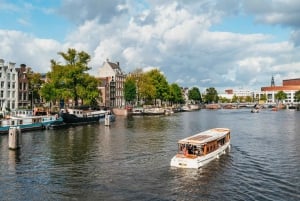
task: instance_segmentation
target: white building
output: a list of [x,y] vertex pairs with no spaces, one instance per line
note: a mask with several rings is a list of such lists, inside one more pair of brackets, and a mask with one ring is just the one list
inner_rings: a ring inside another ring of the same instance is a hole
[[274,104],[278,102],[278,100],[276,100],[276,95],[279,91],[283,91],[287,96],[287,98],[281,102],[285,103],[283,104],[289,105],[298,104],[297,99],[296,101],[295,93],[300,90],[300,78],[292,79],[287,79],[282,81],[282,85],[278,86],[274,84],[273,77],[272,78],[271,86],[263,87],[261,87],[261,93],[260,93],[255,96],[259,96],[259,97],[264,94],[266,96],[267,100],[266,102],[272,104]]
[[5,65],[5,61],[2,59],[0,59],[0,106],[2,111],[5,111],[7,107],[11,110],[17,109],[18,107],[18,72],[17,72],[15,67],[15,63],[9,62],[8,65]]
[[224,94],[219,94],[219,96],[227,99],[232,100],[232,99],[234,96],[239,97],[245,98],[246,97],[252,97],[254,96],[254,92],[250,90],[244,89],[239,89],[235,90],[231,89],[227,89]]
[[99,70],[99,76],[102,80],[106,80],[107,83],[105,87],[105,94],[102,94],[103,102],[104,100],[104,105],[110,107],[124,107],[125,105],[124,92],[124,85],[126,77],[125,73],[123,73],[118,62],[115,63],[111,62],[107,59]]

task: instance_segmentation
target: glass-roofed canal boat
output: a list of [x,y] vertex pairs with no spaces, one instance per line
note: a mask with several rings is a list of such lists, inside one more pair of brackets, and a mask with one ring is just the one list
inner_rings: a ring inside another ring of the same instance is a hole
[[214,128],[209,130],[201,132],[192,136],[182,139],[178,141],[178,152],[171,160],[170,165],[174,167],[185,168],[200,168],[214,159],[225,153],[227,148],[229,148],[230,144],[230,129],[226,128]]

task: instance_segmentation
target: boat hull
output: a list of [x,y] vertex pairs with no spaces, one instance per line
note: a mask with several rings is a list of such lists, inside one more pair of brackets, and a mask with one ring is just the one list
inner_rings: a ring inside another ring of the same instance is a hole
[[171,160],[170,164],[172,167],[185,168],[194,168],[198,169],[198,168],[202,167],[210,162],[215,159],[220,157],[221,155],[226,153],[226,149],[229,148],[230,144],[230,142],[228,142],[216,150],[204,156],[192,157],[186,156],[182,154],[178,154],[174,156]]
[[104,120],[105,114],[101,115],[98,115],[86,117],[78,117],[75,115],[67,113],[61,113],[61,117],[63,118],[63,122],[67,124],[83,124],[99,122],[100,118],[103,118]]
[[57,117],[57,115],[52,115],[48,116],[31,116],[17,117],[13,117],[10,119],[3,120],[1,123],[2,126],[0,126],[0,134],[8,134],[9,132],[9,128],[13,126],[14,128],[15,126],[19,127],[22,132],[38,130],[42,130],[46,129],[49,125],[54,124],[52,123],[62,122],[62,119]]

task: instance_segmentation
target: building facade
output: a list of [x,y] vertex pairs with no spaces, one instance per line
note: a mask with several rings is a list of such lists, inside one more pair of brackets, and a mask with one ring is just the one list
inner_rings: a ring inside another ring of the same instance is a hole
[[102,84],[100,88],[102,95],[103,104],[104,106],[113,108],[116,107],[124,107],[125,105],[124,92],[124,85],[126,77],[125,73],[122,72],[119,62],[115,63],[111,62],[107,59],[99,70],[99,77],[102,81]]
[[2,111],[13,110],[17,109],[18,107],[18,72],[17,72],[15,67],[15,63],[9,62],[8,65],[5,65],[5,61],[2,59],[0,59],[0,106]]
[[25,64],[21,64],[20,67],[21,68],[16,68],[16,69],[18,73],[18,108],[27,108],[30,106],[32,106],[32,103],[30,97],[28,74],[31,70],[31,68],[27,68]]
[[[300,78],[296,78],[298,79],[291,79],[283,80],[282,85],[283,86],[276,86],[273,81],[270,86],[265,87],[261,87],[261,92],[259,95],[265,94],[267,99],[267,101],[265,102],[273,104],[277,103],[275,96],[279,91],[282,91],[287,94],[287,98],[284,100],[283,101],[284,104],[291,105],[298,103],[295,97],[295,93],[300,90]],[[272,76],[272,80],[274,80],[273,78]]]
[[253,98],[254,94],[254,92],[250,90],[244,89],[238,89],[236,90],[232,89],[226,89],[224,94],[219,94],[219,96],[225,98],[229,100],[232,100],[235,95],[236,97],[246,99],[244,98],[249,97]]

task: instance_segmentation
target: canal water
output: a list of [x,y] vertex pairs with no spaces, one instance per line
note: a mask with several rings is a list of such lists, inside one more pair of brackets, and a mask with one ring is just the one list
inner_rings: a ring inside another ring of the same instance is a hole
[[[0,200],[10,201],[21,200],[117,200],[208,200],[300,200],[300,112],[287,110],[277,111],[263,110],[258,113],[251,113],[246,108],[236,110],[202,110],[193,112],[177,113],[169,116],[135,117],[117,117],[110,127],[105,127],[103,122],[98,124],[73,127],[57,130],[36,131],[22,134],[22,148],[18,151],[8,150],[8,136],[0,136]],[[170,160],[177,151],[177,140],[214,127],[227,127],[231,129],[231,147],[228,153],[199,169],[176,169],[169,166]]]

